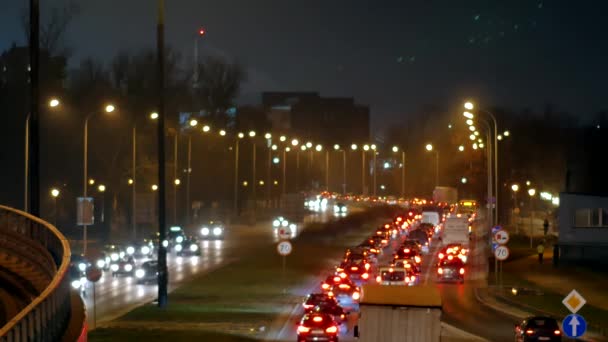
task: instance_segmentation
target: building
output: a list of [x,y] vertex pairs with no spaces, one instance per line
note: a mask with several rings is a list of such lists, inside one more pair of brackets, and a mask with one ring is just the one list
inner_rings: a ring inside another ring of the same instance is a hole
[[370,120],[369,107],[356,104],[353,98],[321,98],[317,92],[264,92],[262,96],[262,103],[273,126],[273,130],[311,139],[313,142],[327,145],[336,143],[345,145],[347,144],[368,142],[370,137]]
[[603,130],[608,127],[608,123],[602,122],[582,131],[571,145],[572,149],[569,154],[568,167],[566,179],[566,191],[561,193],[559,198],[560,204],[558,217],[559,227],[559,236],[560,260],[574,262],[581,261],[603,263],[608,263],[608,178],[603,167],[603,156],[608,146],[608,136]]

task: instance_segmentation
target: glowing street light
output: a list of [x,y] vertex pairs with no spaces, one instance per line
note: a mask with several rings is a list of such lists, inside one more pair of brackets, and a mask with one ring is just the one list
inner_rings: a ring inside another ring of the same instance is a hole
[[315,150],[319,152],[322,151],[322,145],[316,145]]
[[255,131],[251,131],[248,133],[249,137],[253,137],[252,138],[256,136],[256,132]]
[[433,145],[429,143],[429,144],[426,145],[425,148],[427,151],[432,151],[433,149]]
[[526,186],[530,186],[531,185],[531,181],[527,180],[526,182]]
[[301,145],[300,148],[302,151],[306,151],[307,149],[306,145]]
[[310,148],[309,149],[313,147],[312,141],[311,143],[310,141],[306,143],[306,148]]
[[351,147],[352,150],[357,150],[358,146],[356,144],[352,144]]
[[392,147],[392,152],[396,152],[395,153],[399,151],[399,147],[395,146]]
[[128,181],[128,185],[133,185],[134,184],[134,180],[131,178],[129,178]]
[[287,137],[286,139],[286,136],[280,136],[279,140],[282,142],[286,141]]
[[60,101],[56,98],[52,98],[49,102],[49,107],[54,108],[59,106],[60,105]]
[[528,193],[530,197],[534,197],[536,193],[536,189],[532,188],[530,189],[528,189]]
[[241,139],[244,138],[244,133],[240,132],[239,132],[237,136],[237,137]]
[[297,139],[293,139],[291,142],[292,146],[298,146],[299,142]]
[[111,113],[115,111],[115,106],[111,104],[109,104],[105,106],[105,112],[107,113]]
[[504,131],[503,134],[505,137],[509,137],[510,135],[510,131],[506,130],[508,131]]
[[476,132],[473,132],[475,136],[479,136],[480,135],[479,131],[474,131]]
[[181,180],[179,179],[175,179],[174,182],[175,185],[179,186],[181,184]]
[[151,118],[149,119],[156,120],[159,118],[159,114],[156,112],[152,112],[149,117]]
[[55,198],[56,198],[60,195],[60,191],[58,189],[54,188],[50,190],[52,191],[50,192],[52,197]]
[[468,180],[467,179],[466,177],[462,177],[461,179],[461,183],[464,184],[466,184]]
[[502,135],[498,135],[497,138],[497,140],[502,141],[503,140],[503,136]]
[[519,190],[519,185],[517,184],[512,184],[511,189],[514,192],[518,192]]
[[210,130],[211,129],[209,125],[204,125],[202,129],[203,132],[209,132]]
[[366,144],[366,145],[363,146],[363,148],[366,152],[367,151],[370,149],[370,146]]
[[106,186],[102,184],[101,183],[98,187],[98,191],[101,192],[105,192],[106,188]]
[[466,111],[463,114],[463,116],[467,118],[468,119],[473,119],[474,117],[475,116],[471,113]]
[[474,125],[474,121],[471,119],[467,119],[466,122],[466,124],[470,126]]
[[95,183],[95,181],[92,177],[90,180],[89,178],[88,184],[90,185],[94,185]]
[[468,110],[473,110],[474,108],[474,104],[472,102],[468,101],[464,104],[464,108]]
[[477,131],[476,130],[475,126],[469,126],[469,130],[473,132]]
[[336,144],[334,146],[334,150],[339,150],[340,149],[340,145]]
[[158,190],[158,186],[155,184],[154,183],[151,187],[152,192],[153,191],[157,191]]
[[219,135],[221,136],[225,136],[226,135],[226,131],[222,129],[222,130],[219,131]]
[[472,147],[475,151],[476,149],[477,151],[478,147],[477,143],[473,143]]
[[474,134],[472,134],[469,136],[470,140],[474,141],[476,139],[476,135]]
[[189,123],[190,126],[193,127],[197,126],[198,125],[198,121],[195,119],[191,119]]
[[463,145],[460,145],[458,148],[459,151],[462,152],[466,149],[465,148]]
[[276,144],[273,144],[271,147],[272,150],[275,151],[279,148],[278,147]]
[[264,136],[265,139],[271,139],[272,136],[271,133],[266,133]]

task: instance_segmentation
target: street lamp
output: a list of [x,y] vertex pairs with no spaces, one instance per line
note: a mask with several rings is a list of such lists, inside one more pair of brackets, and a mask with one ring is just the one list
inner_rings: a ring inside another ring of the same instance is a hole
[[474,108],[474,107],[473,103],[469,102],[466,102],[464,105],[465,109],[469,110],[473,110]]
[[536,194],[536,189],[532,188],[528,189],[528,194],[530,197],[530,248],[533,248],[533,244],[534,214],[534,197]]
[[281,135],[279,139],[281,142],[285,142],[287,140],[286,136],[282,135],[282,137]]
[[439,186],[439,152],[438,150],[434,150],[433,145],[429,143],[429,144],[426,145],[425,148],[428,152],[435,152],[436,160],[435,181],[435,186]]
[[466,184],[468,180],[467,179],[466,177],[462,177],[461,179],[461,183],[464,184]]
[[[83,161],[83,198],[86,199],[87,197],[88,166],[88,123],[90,118],[99,112],[92,112],[85,118],[84,127],[84,147],[83,151],[84,156]],[[90,221],[85,216],[83,211],[81,216],[83,220],[83,255],[87,256],[87,246],[88,242],[87,235],[87,227]],[[111,104],[107,104],[104,108],[104,113],[111,113],[115,111],[115,106]],[[84,211],[84,206],[80,209]]]
[[520,188],[518,184],[512,184],[511,187],[512,193],[513,191],[512,197],[513,201],[512,220],[515,224],[516,228],[516,233],[519,233],[519,226],[516,220],[515,213],[516,215],[516,210],[518,206],[517,203],[517,193],[519,189]]
[[474,125],[474,123],[472,119],[467,119],[466,122],[466,124],[470,126]]
[[466,111],[463,113],[463,117],[464,116],[468,119],[473,119],[474,117],[475,116],[471,113]]
[[264,136],[265,139],[271,139],[272,136],[271,133],[266,133]]
[[54,189],[51,189],[50,193],[53,198],[54,204],[54,226],[57,226],[58,206],[57,208],[57,199],[60,194],[60,190],[56,188],[52,188]]
[[159,118],[159,114],[156,112],[152,112],[150,115],[150,119],[155,120],[157,120]]
[[[401,149],[401,198],[405,198],[405,151]],[[393,145],[392,150],[394,153],[398,153],[400,149],[398,146],[394,146]]]
[[519,186],[518,184],[514,184],[511,186],[511,190],[515,193],[519,191]]
[[291,145],[295,147],[296,146],[298,146],[299,142],[297,139],[292,139],[291,144]]
[[174,182],[175,185],[178,186],[181,184],[181,180],[179,179],[175,179]]
[[219,135],[221,136],[225,136],[226,135],[226,131],[222,129],[222,130],[219,131]]
[[205,125],[202,127],[202,131],[206,133],[207,132],[209,132],[211,128],[210,127],[209,125]]
[[510,135],[510,131],[506,130],[508,131],[504,131],[503,134],[505,137],[509,137]]
[[105,196],[106,186],[102,184],[100,184],[97,189],[100,194],[101,192],[101,217],[100,222],[105,222]]
[[466,149],[465,148],[463,145],[460,145],[458,148],[459,151],[462,152]]
[[154,184],[151,186],[151,190],[153,191],[157,191],[158,189],[158,185]]
[[60,101],[56,98],[51,98],[53,99],[50,99],[49,103],[49,107],[54,108],[59,106],[60,105]]

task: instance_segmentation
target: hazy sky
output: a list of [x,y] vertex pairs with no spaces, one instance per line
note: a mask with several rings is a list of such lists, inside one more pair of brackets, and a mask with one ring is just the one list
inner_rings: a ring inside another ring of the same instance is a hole
[[[472,0],[421,1],[295,0],[167,0],[167,42],[191,60],[196,30],[203,25],[208,33],[200,44],[205,53],[220,53],[241,61],[249,70],[250,80],[244,91],[244,98],[252,99],[255,92],[267,90],[314,90],[328,96],[354,96],[357,102],[371,105],[375,127],[386,125],[429,104],[456,110],[464,98],[473,97],[488,105],[501,105],[518,108],[529,106],[540,108],[551,101],[557,108],[588,115],[607,107],[605,82],[608,77],[608,32],[605,28],[606,1]],[[118,51],[154,46],[155,32],[155,0],[80,0],[81,12],[71,27],[67,43],[74,51],[73,65],[83,56],[96,56],[107,60]],[[0,50],[8,47],[12,41],[23,41],[19,16],[27,2],[23,0],[0,0]],[[48,7],[62,4],[64,0],[44,1],[43,16],[48,15]]]

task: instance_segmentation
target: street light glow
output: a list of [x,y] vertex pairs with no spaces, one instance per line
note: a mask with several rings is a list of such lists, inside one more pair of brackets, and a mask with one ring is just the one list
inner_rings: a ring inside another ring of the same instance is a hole
[[211,126],[205,125],[204,125],[202,129],[203,132],[209,132],[211,128],[209,127]]
[[472,113],[464,111],[466,112],[463,113],[463,117],[464,116],[469,119],[473,119],[474,117],[474,115]]
[[478,147],[477,143],[474,143],[472,146],[473,149],[476,150],[478,149]]
[[351,147],[352,150],[357,150],[358,146],[356,144],[352,144]]
[[244,138],[244,133],[240,132],[239,132],[237,136],[239,137],[237,138]]
[[399,149],[397,146],[393,146],[392,149],[392,151],[396,153],[397,151],[398,153]]
[[369,147],[373,150],[376,150],[377,146],[374,144],[373,144]]
[[432,151],[433,149],[433,145],[429,143],[429,145],[428,143],[425,147],[427,151]]
[[472,126],[474,123],[475,122],[471,119],[467,119],[466,122],[467,125]]
[[222,130],[219,131],[220,136],[225,136],[226,135],[226,131],[222,129]]
[[291,142],[292,146],[298,146],[299,142],[297,139],[293,139]]
[[310,141],[306,143],[306,147],[308,148],[312,148],[313,145],[312,142],[311,143]]
[[107,113],[111,113],[114,112],[115,108],[115,106],[111,104],[109,104],[105,106],[105,110]]
[[474,141],[476,138],[475,134],[472,134],[469,136],[470,140]]
[[286,152],[290,152],[291,150],[291,148],[290,147],[286,147],[285,150]]
[[95,184],[95,180],[91,178],[91,180],[90,178],[88,182],[89,184],[90,185],[94,185]]
[[271,133],[267,133],[264,135],[265,139],[271,139],[272,136]]
[[58,99],[54,98],[52,98],[49,102],[49,106],[52,108],[54,108],[60,105],[60,101]]
[[129,178],[128,181],[128,185],[133,185],[134,181],[132,178]]
[[300,147],[302,151],[306,151],[307,148],[306,145],[301,145]]
[[181,184],[181,180],[179,179],[175,179],[174,182],[175,185],[179,186]]
[[530,186],[531,185],[531,181],[527,180],[526,182],[526,186]]
[[280,139],[278,139],[282,142],[286,141],[287,137],[286,139],[286,136],[280,136]]
[[503,138],[503,136],[499,134],[497,137],[497,140],[501,141]]
[[474,108],[474,106],[472,102],[468,101],[464,104],[464,108],[468,110],[473,110]]
[[280,160],[279,157],[274,157],[273,159],[273,163],[275,164],[279,164]]
[[60,195],[60,191],[58,189],[54,188],[50,190],[52,191],[50,192],[52,197],[56,198]]
[[519,190],[519,186],[518,184],[514,184],[511,186],[511,190],[514,192],[518,192]]
[[152,112],[150,115],[150,119],[155,120],[157,120],[159,118],[159,114],[156,112]]
[[477,131],[473,132],[475,136],[479,136],[481,134]]
[[319,152],[322,151],[322,145],[316,145],[315,150]]
[[483,143],[479,143],[479,147],[482,148],[484,148],[485,145]]
[[276,151],[278,148],[279,147],[275,144],[274,143],[271,147],[271,149]]
[[469,130],[473,132],[477,130],[476,129],[475,126],[469,126]]
[[460,145],[458,148],[459,151],[462,152],[466,149],[465,148],[463,145]]
[[530,197],[534,197],[536,193],[536,189],[532,188],[530,189],[528,189],[528,193]]
[[367,151],[370,149],[370,146],[366,144],[366,145],[363,146],[363,148],[366,152]]
[[467,179],[466,177],[462,177],[461,179],[461,183],[464,184],[466,184],[468,180]]
[[256,136],[256,132],[255,131],[251,131],[248,133],[249,137],[253,137],[252,138]]
[[334,146],[334,150],[339,150],[340,149],[340,145],[336,144]]
[[508,131],[504,131],[503,134],[505,137],[509,137],[510,135],[510,131],[506,130]]
[[158,190],[158,186],[155,184],[154,183],[151,187],[152,191],[157,191]]
[[106,188],[105,185],[101,184],[98,186],[98,191],[101,192],[105,192]]
[[194,127],[198,125],[198,121],[195,119],[191,119],[189,123],[191,127]]

